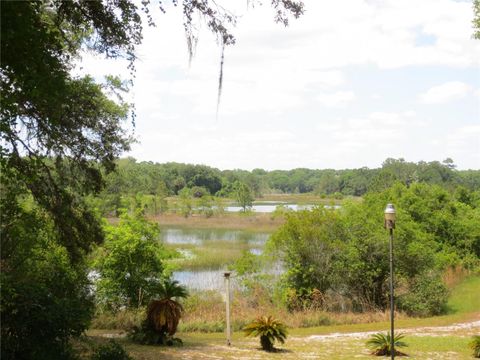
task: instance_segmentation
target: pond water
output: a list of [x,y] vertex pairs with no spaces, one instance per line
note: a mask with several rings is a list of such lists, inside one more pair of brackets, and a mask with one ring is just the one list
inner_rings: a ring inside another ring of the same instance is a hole
[[[178,281],[189,289],[194,290],[216,290],[220,291],[225,288],[224,270],[201,270],[199,271],[177,271],[173,273],[173,278]],[[231,283],[234,284],[234,279],[232,279]]]
[[[271,233],[261,233],[242,230],[206,229],[200,229],[184,228],[164,226],[161,229],[160,239],[165,243],[173,247],[182,254],[185,259],[194,257],[196,252],[197,254],[206,253],[210,254],[212,248],[229,249],[246,249],[256,255],[260,255],[263,251],[265,244]],[[224,287],[224,273],[228,267],[224,266],[219,269],[209,269],[181,270],[173,272],[173,278],[190,289],[199,290],[222,290]],[[236,286],[235,276],[232,276],[232,286]],[[237,256],[241,256],[241,251],[239,251]]]
[[171,244],[184,245],[189,244],[201,246],[205,245],[209,242],[222,242],[227,241],[232,243],[232,246],[239,243],[248,244],[254,247],[263,247],[270,235],[270,233],[261,233],[242,230],[208,229],[198,229],[174,227],[169,227],[165,226],[161,228],[160,239],[167,244]]
[[[272,204],[257,204],[259,205],[254,204],[250,209],[251,211],[259,213],[271,213],[275,211],[279,205],[287,210],[296,211],[305,210],[309,210],[316,206],[311,204],[302,205],[296,204],[291,204],[276,203]],[[243,211],[243,208],[239,206],[227,206],[224,211],[231,212],[238,212]],[[324,205],[324,208],[331,209],[337,209],[341,207],[340,205]]]
[[[210,290],[223,291],[225,288],[225,278],[224,276],[225,270],[201,270],[199,271],[175,271],[173,274],[173,278],[191,290]],[[275,264],[270,268],[264,269],[264,273],[275,275],[279,275],[284,272],[282,268],[279,264]],[[231,280],[231,288],[239,288],[240,286],[239,280],[233,272],[230,278]]]

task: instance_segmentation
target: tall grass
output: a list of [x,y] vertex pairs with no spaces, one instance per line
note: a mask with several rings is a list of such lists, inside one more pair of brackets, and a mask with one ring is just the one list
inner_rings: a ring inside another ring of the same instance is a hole
[[224,240],[226,241],[209,241],[201,245],[189,244],[168,244],[166,247],[178,250],[186,250],[192,255],[191,257],[179,258],[170,260],[171,263],[183,270],[211,270],[224,268],[232,264],[241,257],[243,252],[250,249],[250,245],[246,243],[241,243]]
[[91,323],[90,327],[94,329],[105,329],[128,330],[134,326],[140,326],[141,323],[146,316],[145,309],[124,309],[114,313],[106,311],[97,312],[94,317]]
[[[294,312],[290,312],[283,307],[274,305],[270,302],[260,300],[254,301],[250,298],[245,297],[241,292],[234,292],[231,307],[231,311],[232,327],[234,331],[242,329],[245,324],[254,319],[267,314],[275,314],[275,317],[281,319],[288,327],[293,328],[315,327],[320,326],[338,324],[350,324],[381,321],[388,321],[388,313],[380,312],[372,312],[359,314],[351,313],[329,313],[321,311],[311,310]],[[218,293],[211,291],[199,291],[191,294],[191,296],[184,301],[185,315],[179,328],[182,331],[190,331],[209,332],[224,331],[225,311],[225,303],[223,297]]]

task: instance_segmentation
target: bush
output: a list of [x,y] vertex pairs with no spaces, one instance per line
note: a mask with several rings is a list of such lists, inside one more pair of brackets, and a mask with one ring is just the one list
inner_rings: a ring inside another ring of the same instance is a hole
[[[383,356],[387,356],[391,355],[391,337],[390,333],[385,334],[381,333],[377,333],[372,335],[366,343],[366,345],[372,349],[372,355]],[[402,341],[400,341],[404,338],[404,334],[394,334],[394,345],[395,349],[394,353],[398,356],[402,356],[407,355],[397,350],[398,347],[405,347],[408,345]]]
[[416,278],[411,285],[408,293],[399,297],[398,302],[398,307],[410,315],[424,317],[442,314],[445,310],[448,298],[448,291],[447,289],[439,277],[434,275],[424,275]]
[[[89,293],[89,284],[85,268],[81,262],[75,264],[71,261],[66,249],[55,242],[56,236],[51,230],[51,224],[43,219],[41,215],[32,211],[31,213],[18,213],[16,219],[6,231],[2,231],[2,270],[0,274],[1,300],[1,360],[20,359],[67,359],[74,358],[69,343],[70,339],[80,335],[87,327],[93,311],[93,302]],[[10,244],[14,244],[13,251],[8,253]],[[8,238],[16,240],[14,242],[7,242]]]
[[472,340],[469,344],[470,347],[473,351],[473,356],[476,358],[480,358],[480,335],[475,335]]
[[122,346],[113,340],[110,340],[108,343],[100,346],[95,350],[91,357],[91,360],[134,360],[128,354]]
[[170,346],[177,345],[182,345],[183,343],[181,339],[172,337],[167,335],[163,333],[160,333],[151,328],[151,327],[146,319],[141,326],[135,326],[130,330],[128,334],[128,338],[134,342],[139,344],[150,345],[166,345]]
[[98,250],[94,265],[100,276],[97,282],[97,302],[108,309],[117,310],[124,307],[138,308],[147,303],[156,295],[158,287],[164,274],[163,260],[169,257],[169,253],[157,242],[159,231],[158,225],[145,219],[139,211],[133,215],[123,214],[118,225],[105,225],[105,245]]
[[262,316],[253,321],[249,324],[245,326],[243,330],[246,336],[256,336],[260,337],[260,343],[263,350],[270,352],[274,351],[274,342],[278,341],[283,344],[287,337],[287,332],[286,325],[270,316]]

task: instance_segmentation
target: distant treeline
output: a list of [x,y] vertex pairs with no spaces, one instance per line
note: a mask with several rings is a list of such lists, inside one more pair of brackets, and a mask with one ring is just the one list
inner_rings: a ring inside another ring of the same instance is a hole
[[230,196],[236,183],[240,182],[248,185],[257,198],[270,193],[306,193],[311,192],[321,195],[336,195],[361,196],[370,191],[380,191],[388,188],[397,181],[408,186],[413,183],[422,183],[435,184],[451,190],[461,187],[475,191],[480,189],[480,170],[457,170],[452,160],[425,162],[409,162],[402,159],[387,158],[380,168],[370,169],[365,167],[356,169],[335,170],[331,169],[313,169],[299,168],[291,170],[279,170],[267,171],[259,168],[249,171],[237,169],[233,170],[221,170],[204,165],[185,164],[172,162],[168,163],[138,162],[132,158],[118,159],[118,171],[107,176],[104,195],[123,194],[177,195],[183,188],[197,189],[198,192],[223,197]]

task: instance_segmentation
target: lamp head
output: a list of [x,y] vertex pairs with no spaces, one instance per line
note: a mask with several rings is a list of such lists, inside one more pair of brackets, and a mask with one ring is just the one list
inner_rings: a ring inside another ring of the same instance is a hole
[[395,228],[396,214],[395,208],[393,204],[387,204],[387,205],[384,212],[384,225],[386,229],[393,229]]

